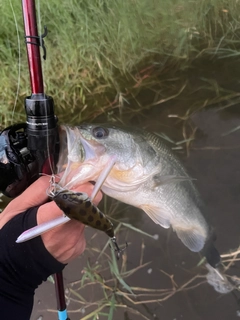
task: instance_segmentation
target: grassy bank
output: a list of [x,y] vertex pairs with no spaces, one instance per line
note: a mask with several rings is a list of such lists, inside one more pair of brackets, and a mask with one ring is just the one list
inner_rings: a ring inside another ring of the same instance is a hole
[[[47,60],[43,63],[46,94],[53,95],[60,120],[66,122],[78,122],[84,120],[91,120],[103,112],[111,111],[120,107],[124,112],[124,104],[129,108],[128,102],[132,102],[131,98],[135,97],[144,89],[149,88],[162,89],[157,98],[161,100],[177,94],[183,85],[177,81],[169,83],[169,79],[174,77],[175,73],[190,68],[194,60],[202,58],[214,59],[238,56],[239,40],[238,36],[239,24],[239,2],[231,0],[193,1],[184,0],[158,1],[138,0],[126,1],[96,0],[87,2],[75,0],[67,1],[43,0],[36,3],[38,8],[39,18],[39,33],[43,33],[43,25],[47,25],[49,33],[45,41],[47,49]],[[6,126],[11,118],[13,107],[16,103],[16,109],[14,113],[14,123],[25,119],[23,111],[23,100],[25,96],[30,94],[29,79],[25,49],[23,27],[20,2],[16,0],[11,1],[1,1],[0,64],[1,90],[0,98],[1,118],[2,126]]]

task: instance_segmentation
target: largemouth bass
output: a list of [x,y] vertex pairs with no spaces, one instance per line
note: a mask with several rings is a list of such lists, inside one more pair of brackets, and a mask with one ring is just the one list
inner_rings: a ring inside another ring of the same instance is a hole
[[184,245],[194,252],[203,251],[208,261],[212,266],[216,266],[220,261],[220,257],[212,243],[213,237],[211,228],[202,213],[203,207],[198,193],[191,178],[179,160],[157,135],[142,130],[106,125],[85,124],[77,127],[62,126],[60,160],[58,166],[58,172],[64,172],[59,184],[70,189],[81,182],[96,181],[102,171],[108,164],[110,158],[115,157],[115,163],[102,186],[102,191],[109,196],[128,204],[132,205],[145,211],[150,218],[165,229],[172,228]]

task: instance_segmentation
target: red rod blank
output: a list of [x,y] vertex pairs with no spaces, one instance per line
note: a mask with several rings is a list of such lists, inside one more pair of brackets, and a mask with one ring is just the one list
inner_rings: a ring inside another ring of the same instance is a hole
[[25,31],[27,52],[30,77],[31,86],[32,94],[44,93],[42,70],[40,52],[37,24],[36,18],[35,1],[33,0],[22,0],[22,5],[24,25]]

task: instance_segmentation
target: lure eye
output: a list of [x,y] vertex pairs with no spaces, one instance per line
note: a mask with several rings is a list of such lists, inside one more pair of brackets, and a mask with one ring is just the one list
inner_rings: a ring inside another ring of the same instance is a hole
[[93,127],[92,133],[95,138],[100,139],[106,138],[109,134],[109,133],[108,129],[101,127],[95,127],[94,129]]

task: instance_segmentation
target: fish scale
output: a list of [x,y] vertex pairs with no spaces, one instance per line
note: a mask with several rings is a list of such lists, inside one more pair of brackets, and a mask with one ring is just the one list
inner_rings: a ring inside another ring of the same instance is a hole
[[[212,230],[203,214],[202,203],[194,183],[177,157],[165,144],[159,136],[142,130],[112,125],[92,124],[86,124],[71,128],[67,126],[62,126],[62,131],[67,137],[68,149],[82,150],[72,163],[71,170],[68,170],[68,174],[64,174],[59,184],[63,186],[67,185],[70,189],[80,182],[95,181],[110,161],[111,157],[115,157],[115,164],[102,186],[102,192],[118,200],[144,210],[153,221],[165,228],[172,227],[182,242],[192,251],[196,252],[208,250],[207,256],[211,265],[209,250],[213,248],[212,239]],[[65,163],[58,163],[59,172],[63,171],[69,159],[65,159]],[[213,261],[221,260],[220,256]]]

